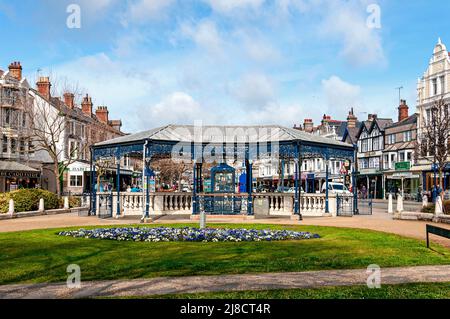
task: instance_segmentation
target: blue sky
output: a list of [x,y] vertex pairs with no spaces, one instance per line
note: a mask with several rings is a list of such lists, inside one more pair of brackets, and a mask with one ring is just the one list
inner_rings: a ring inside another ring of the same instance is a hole
[[[450,12],[450,2],[445,0],[341,0],[77,0],[30,0],[12,1],[0,0],[0,29],[2,44],[0,52],[0,68],[5,69],[11,61],[21,61],[27,78],[32,84],[38,75],[51,75],[57,90],[75,86],[78,93],[90,93],[96,105],[108,105],[111,118],[121,118],[126,131],[133,132],[171,123],[192,124],[200,119],[206,124],[280,124],[288,126],[302,123],[304,118],[313,118],[316,124],[325,112],[336,118],[346,118],[349,108],[353,106],[359,119],[367,118],[367,113],[376,113],[381,117],[395,117],[398,98],[396,87],[403,86],[402,98],[406,98],[411,109],[415,111],[416,83],[425,70],[439,36],[444,43],[450,43],[450,20],[446,13]],[[69,29],[65,23],[69,15],[66,11],[68,4],[79,4],[81,11],[81,29]],[[367,9],[372,3],[380,7],[380,28],[368,28],[367,20],[371,14]]]

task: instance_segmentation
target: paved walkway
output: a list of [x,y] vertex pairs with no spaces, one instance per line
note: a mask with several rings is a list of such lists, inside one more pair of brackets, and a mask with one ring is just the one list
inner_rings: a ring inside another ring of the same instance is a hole
[[[81,289],[68,289],[65,283],[57,284],[13,285],[0,286],[0,299],[15,298],[36,298],[43,299],[105,297],[144,296],[172,294],[230,291],[280,289],[292,289],[334,286],[365,285],[369,276],[366,269],[358,269],[354,270],[340,270],[286,273],[276,273],[206,276],[174,277],[166,277],[138,280],[128,280],[81,282]],[[448,266],[432,266],[387,268],[381,269],[381,285],[388,284],[431,282],[450,282],[450,265]]]
[[[425,240],[425,226],[427,222],[398,220],[393,220],[391,215],[379,210],[374,209],[374,214],[370,216],[341,217],[333,218],[328,217],[306,218],[302,221],[292,221],[287,218],[272,218],[264,219],[244,220],[238,217],[234,218],[229,217],[221,219],[216,218],[210,222],[231,223],[246,223],[299,225],[310,225],[340,227],[356,228],[367,229],[397,234],[402,236]],[[60,215],[51,215],[25,218],[5,220],[0,221],[0,232],[5,232],[66,227],[98,226],[128,224],[134,224],[139,222],[138,217],[122,219],[100,219],[96,217],[80,217],[75,214],[64,214]],[[182,215],[174,217],[165,217],[157,220],[153,223],[159,224],[168,223],[190,223],[195,221],[189,220],[189,216]],[[432,235],[431,240],[445,246],[450,247],[450,240]],[[444,224],[440,224],[428,223],[441,227],[450,229],[450,225]]]

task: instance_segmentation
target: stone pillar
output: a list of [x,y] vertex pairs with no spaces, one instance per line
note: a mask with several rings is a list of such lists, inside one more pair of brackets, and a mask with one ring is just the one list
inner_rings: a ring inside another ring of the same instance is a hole
[[442,214],[443,212],[443,207],[442,198],[441,196],[437,196],[436,198],[435,211],[435,215],[438,216]]
[[403,212],[403,199],[402,195],[399,195],[397,201],[397,212]]
[[391,193],[388,196],[388,213],[391,214],[393,213],[393,197]]
[[69,198],[70,197],[66,196],[64,198],[64,209],[68,209],[70,208],[69,203]]
[[[45,211],[45,207],[44,200],[42,197],[39,201],[39,206],[38,210],[39,212],[43,212]],[[64,206],[65,208],[65,204],[64,202]]]
[[15,211],[14,204],[14,200],[12,199],[10,199],[9,204],[9,208],[8,213],[12,215],[13,215]]
[[330,194],[329,197],[329,212],[332,216],[333,217],[337,217],[337,198],[336,194]]
[[428,196],[426,195],[424,195],[422,201],[422,205],[423,207],[427,207],[428,205]]
[[156,195],[154,198],[154,210],[155,214],[162,214],[164,210],[164,200],[163,202],[164,196],[162,195]]

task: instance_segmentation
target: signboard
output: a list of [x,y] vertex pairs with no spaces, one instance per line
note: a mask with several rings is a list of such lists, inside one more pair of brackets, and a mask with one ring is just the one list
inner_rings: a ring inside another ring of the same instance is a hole
[[395,163],[395,170],[398,171],[406,171],[410,170],[411,166],[411,164],[408,160],[408,162],[399,162]]
[[393,179],[400,179],[405,178],[414,179],[418,179],[421,177],[418,175],[413,175],[413,173],[409,172],[404,172],[402,173],[396,173],[392,175]]

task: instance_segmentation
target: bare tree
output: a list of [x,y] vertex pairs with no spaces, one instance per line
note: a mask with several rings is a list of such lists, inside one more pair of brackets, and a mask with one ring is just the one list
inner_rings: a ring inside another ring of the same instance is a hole
[[438,184],[442,190],[443,188],[443,173],[448,162],[450,141],[449,137],[450,135],[450,127],[449,104],[442,99],[440,99],[433,104],[429,111],[426,119],[422,119],[424,124],[423,129],[420,133],[421,138],[417,145],[417,149],[420,153],[422,158],[426,159],[434,165],[439,174],[439,179]]
[[160,159],[156,159],[151,165],[153,170],[157,171],[158,175],[159,183],[165,183],[163,184],[173,185],[177,183],[180,189],[181,187],[181,182],[185,174],[190,170],[190,166],[186,163],[182,162],[174,161],[168,158],[162,158]]
[[49,155],[52,161],[53,171],[55,179],[58,197],[61,195],[61,180],[64,173],[70,165],[78,159],[79,155],[85,152],[85,148],[89,146],[82,139],[74,148],[67,147],[67,142],[65,138],[65,132],[67,129],[68,117],[70,117],[70,110],[64,110],[43,98],[36,96],[34,105],[28,109],[28,117],[30,121],[30,128],[32,133],[35,150],[45,152]]

